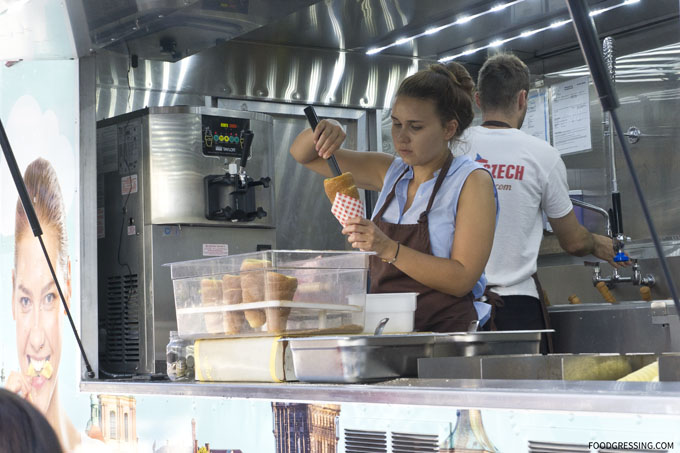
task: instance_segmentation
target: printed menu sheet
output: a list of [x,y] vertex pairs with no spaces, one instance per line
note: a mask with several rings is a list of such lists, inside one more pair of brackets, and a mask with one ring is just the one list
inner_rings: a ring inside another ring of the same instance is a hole
[[550,143],[550,135],[548,101],[548,97],[545,89],[537,89],[529,91],[527,111],[521,130],[526,133]]
[[589,95],[589,77],[585,76],[560,83],[552,86],[552,116],[553,146],[559,150],[562,155],[592,149],[590,122]]

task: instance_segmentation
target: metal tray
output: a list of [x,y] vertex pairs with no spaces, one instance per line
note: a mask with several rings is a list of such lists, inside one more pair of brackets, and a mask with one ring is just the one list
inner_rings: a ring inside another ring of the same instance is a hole
[[417,359],[432,357],[434,346],[434,334],[410,334],[408,335],[375,335],[286,338],[281,341],[288,341],[292,351],[296,376],[302,382],[351,383],[372,382],[402,377],[415,377],[417,373]]
[[530,354],[538,354],[540,350],[540,342],[543,335],[555,331],[551,329],[543,330],[501,331],[464,332],[458,333],[433,334],[435,339],[433,357],[462,357],[489,355]]
[[426,358],[418,361],[418,378],[475,379],[511,379],[534,380],[616,380],[657,360],[657,354],[628,354],[624,355],[614,354],[556,354],[554,355],[515,355],[495,356]]
[[418,372],[418,359],[438,357],[515,354],[538,354],[542,334],[553,330],[526,331],[466,332],[446,333],[421,333],[398,335],[371,335],[285,338],[292,350],[296,375],[299,380],[308,382],[349,383],[371,382],[402,377],[415,377]]

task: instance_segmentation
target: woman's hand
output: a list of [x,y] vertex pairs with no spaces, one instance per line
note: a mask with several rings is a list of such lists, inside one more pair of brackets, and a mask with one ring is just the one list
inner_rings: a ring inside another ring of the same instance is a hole
[[380,259],[390,260],[394,258],[397,248],[397,242],[391,239],[384,233],[370,220],[358,217],[349,220],[341,232],[348,236],[348,240],[353,248],[359,249],[362,251],[375,251]]
[[320,121],[314,131],[313,140],[314,138],[315,148],[319,156],[325,159],[329,158],[340,148],[346,137],[346,133],[338,121],[331,119],[325,119]]
[[24,377],[20,372],[12,371],[9,375],[5,387],[6,389],[17,394],[22,397],[30,401],[32,400],[31,395],[31,387]]

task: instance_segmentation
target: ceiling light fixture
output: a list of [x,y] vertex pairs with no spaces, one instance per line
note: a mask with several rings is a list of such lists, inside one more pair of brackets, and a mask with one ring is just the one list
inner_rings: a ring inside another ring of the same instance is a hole
[[571,19],[567,20],[563,20],[552,23],[549,27],[550,28],[558,28],[571,22]]
[[[572,22],[572,19],[563,19],[550,24],[550,25],[537,29],[525,31],[518,35],[502,40],[496,39],[487,45],[476,48],[466,50],[455,55],[444,57],[438,60],[441,63],[445,63],[464,56],[470,55],[485,49],[496,47],[519,38],[526,38],[550,29],[555,29]],[[624,6],[638,3],[642,0],[626,0],[621,3],[605,8],[591,11],[590,14],[591,17],[597,16],[609,11]]]
[[430,28],[425,31],[409,37],[401,38],[392,43],[382,47],[372,48],[366,51],[366,55],[374,55],[381,52],[386,49],[407,43],[424,36],[428,36],[450,27],[457,25],[462,25],[470,22],[478,18],[494,12],[498,12],[516,4],[524,2],[526,0],[514,0],[508,2],[496,5],[485,11],[469,16],[464,16],[459,18],[455,21],[438,27]]
[[490,9],[491,12],[496,12],[501,11],[504,9],[505,9],[511,5],[509,4],[501,4],[495,6]]

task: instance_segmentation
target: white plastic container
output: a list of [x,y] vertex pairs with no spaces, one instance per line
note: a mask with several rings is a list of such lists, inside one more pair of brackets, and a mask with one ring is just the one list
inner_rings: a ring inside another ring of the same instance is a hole
[[418,293],[412,292],[407,293],[388,293],[366,294],[365,307],[365,314],[364,333],[373,333],[380,320],[384,318],[390,318],[385,327],[382,333],[404,333],[413,332],[414,328],[414,320]]

